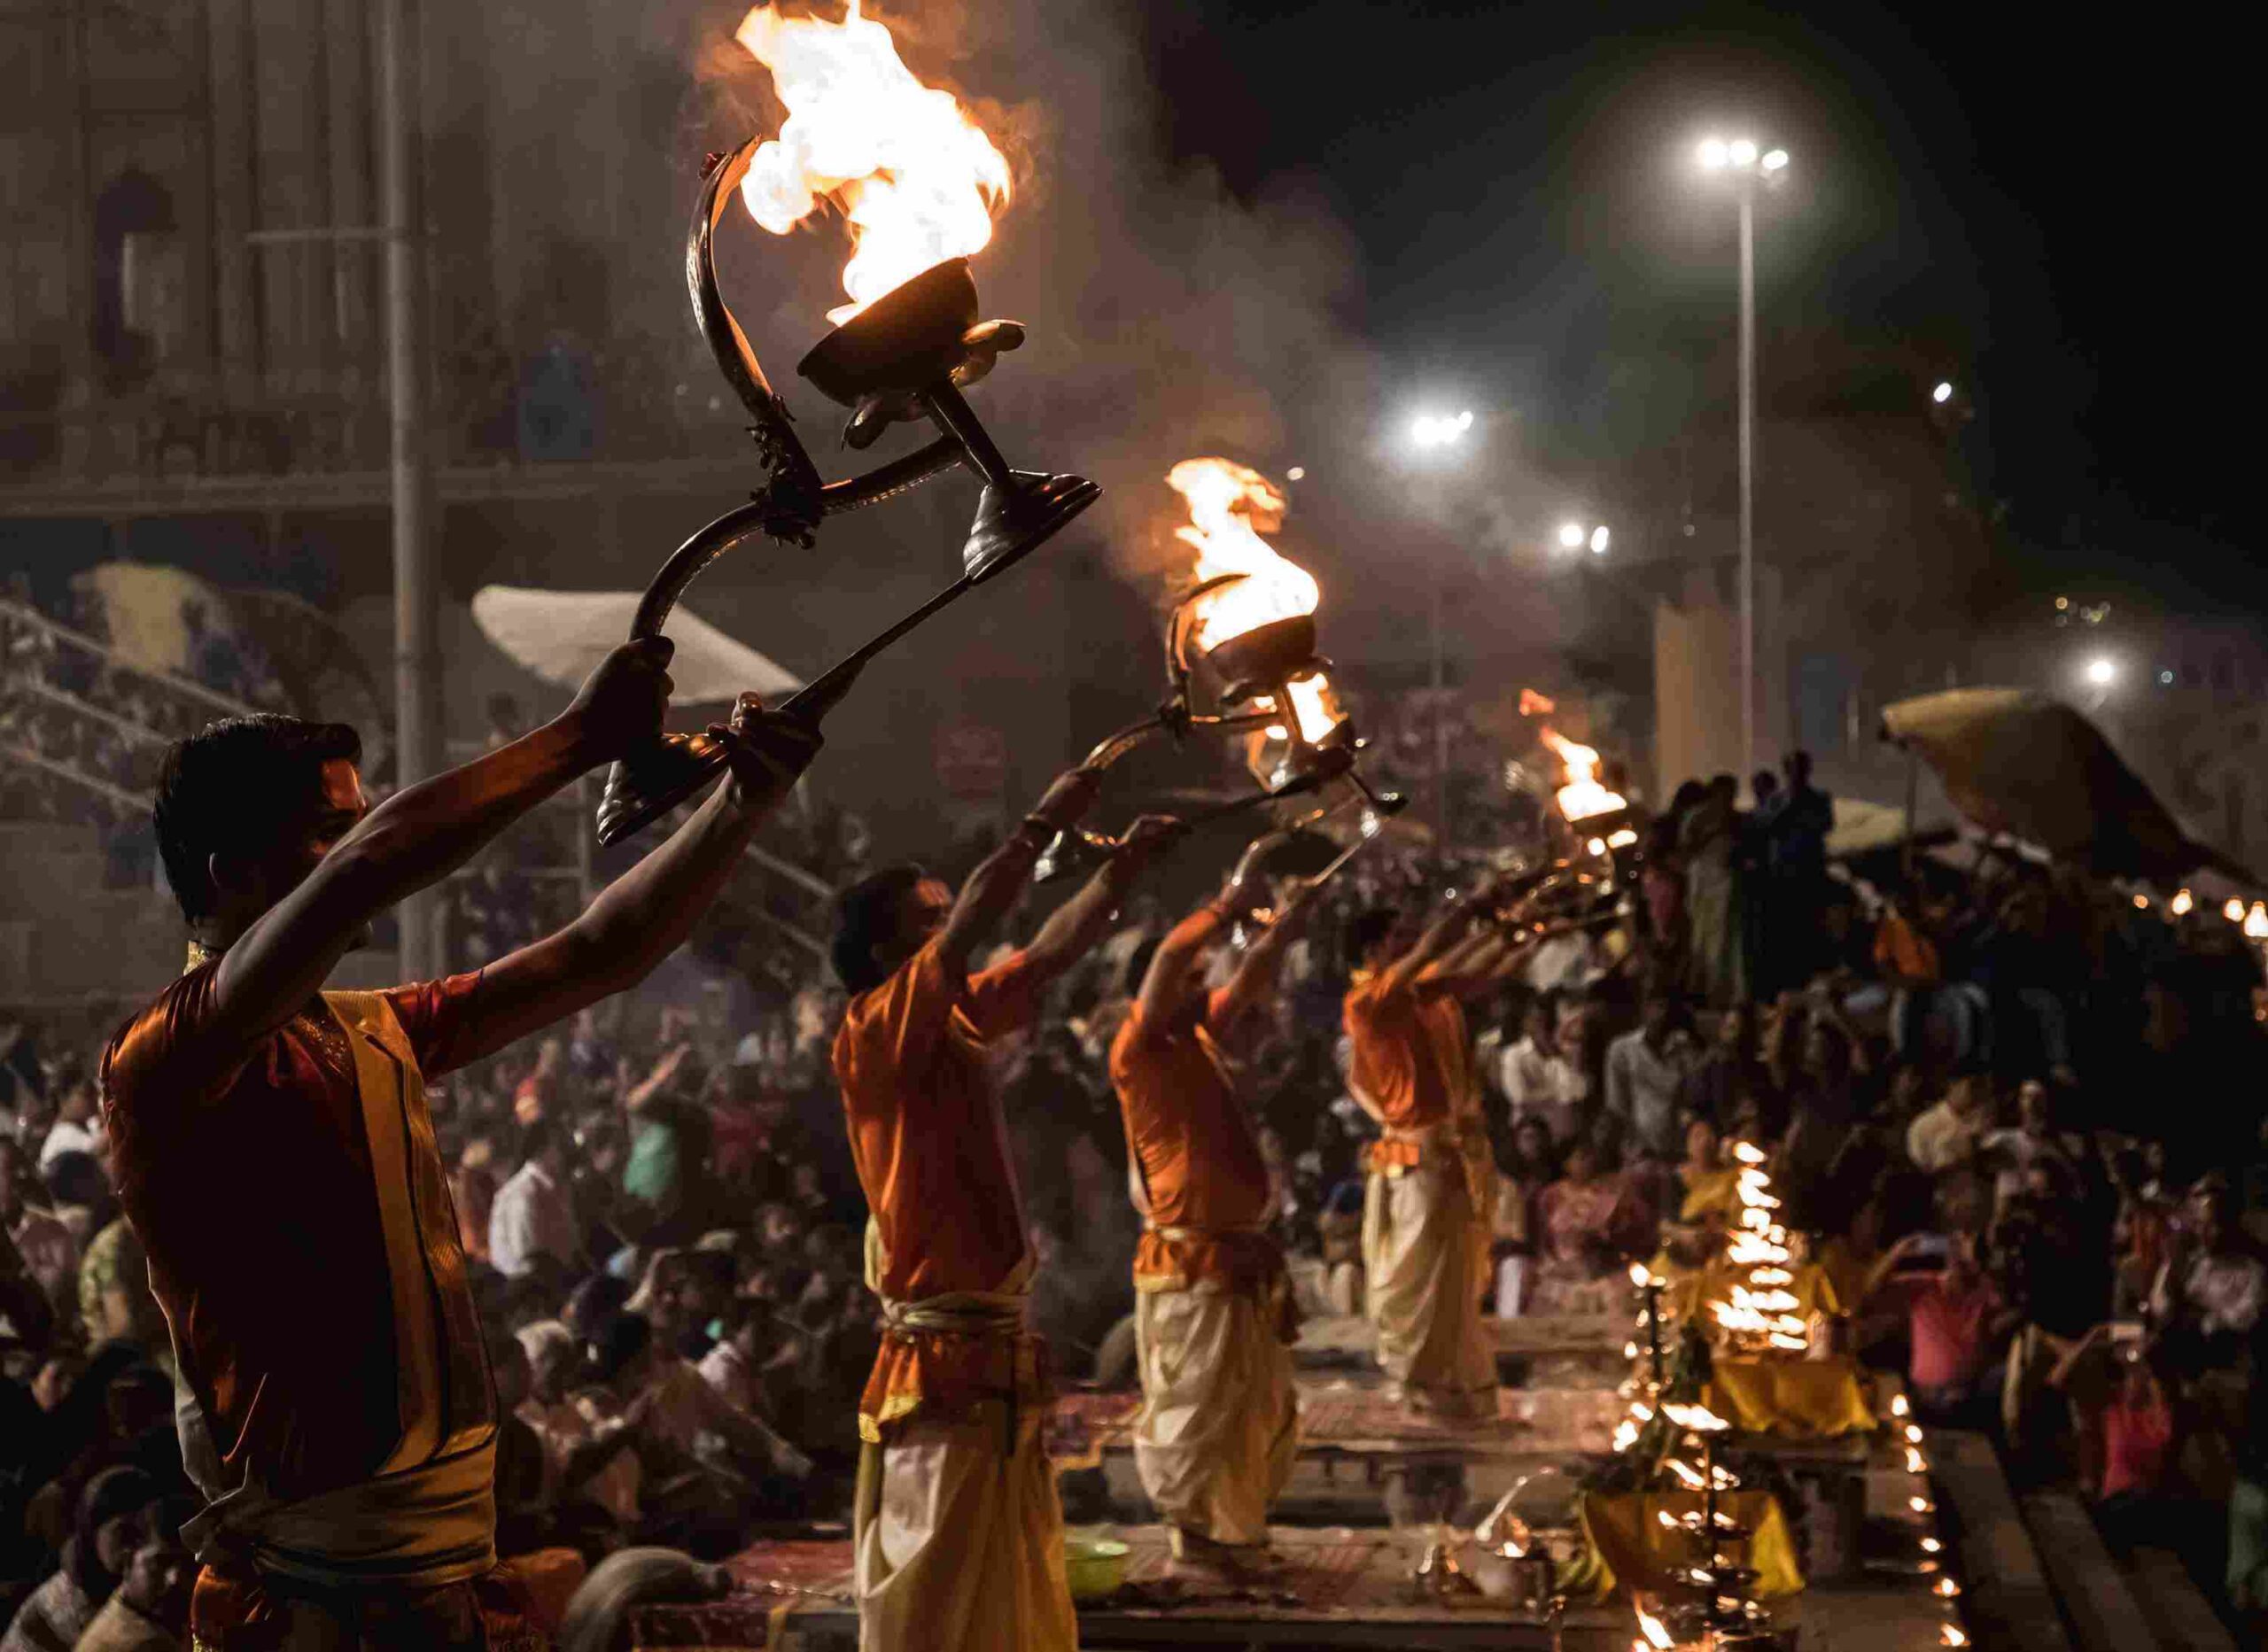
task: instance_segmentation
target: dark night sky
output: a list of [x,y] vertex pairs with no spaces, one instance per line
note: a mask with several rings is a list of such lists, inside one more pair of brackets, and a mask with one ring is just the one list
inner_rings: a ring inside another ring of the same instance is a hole
[[2016,530],[2047,563],[2256,602],[2264,595],[2237,507],[2251,457],[2233,384],[2254,356],[2249,274],[2237,253],[2258,143],[2237,58],[2167,13],[2125,12],[2109,34],[2085,12],[2031,12],[2020,32],[2000,7],[1814,6],[1815,21],[1753,7],[1309,0],[1153,0],[1152,45],[1179,157],[1211,159],[1239,194],[1319,183],[1355,233],[1363,259],[1364,311],[1354,319],[1411,382],[1547,419],[1575,416],[1605,353],[1643,353],[1649,330],[1731,314],[1731,209],[1712,200],[1689,159],[1698,135],[1744,125],[1794,152],[1790,184],[1759,218],[1759,291],[1767,323],[1853,321],[1923,339],[1976,402],[1971,443],[1990,490],[2012,502]]

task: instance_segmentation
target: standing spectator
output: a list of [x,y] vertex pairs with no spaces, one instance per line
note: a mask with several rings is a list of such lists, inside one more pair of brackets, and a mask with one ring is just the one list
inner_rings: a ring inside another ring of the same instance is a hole
[[1619,1128],[1628,1150],[1661,1162],[1674,1162],[1681,1152],[1680,1095],[1693,1064],[1691,1035],[1679,1025],[1677,999],[1664,987],[1657,983],[1649,987],[1642,1002],[1640,1027],[1609,1043],[1605,1066],[1605,1113]]
[[2017,1094],[2018,1126],[1988,1130],[1978,1138],[1978,1148],[1994,1166],[1996,1207],[2002,1207],[2022,1192],[2029,1168],[2041,1158],[2054,1158],[2076,1175],[2079,1167],[2078,1151],[2052,1128],[2051,1095],[2046,1083],[2034,1078],[2020,1084]]
[[523,1127],[520,1167],[496,1193],[490,1213],[487,1241],[490,1264],[508,1278],[521,1278],[549,1265],[563,1274],[573,1266],[579,1253],[579,1233],[573,1204],[566,1185],[567,1143],[563,1126],[540,1114]]
[[1908,1381],[1915,1408],[1927,1419],[1972,1426],[1992,1389],[1985,1374],[1995,1341],[2014,1322],[1994,1284],[1979,1265],[1974,1239],[1970,1236],[1912,1233],[1892,1245],[1876,1264],[1865,1294],[1871,1300],[1886,1283],[1902,1285],[1906,1292],[1909,1338]]
[[1685,865],[1689,939],[1689,986],[1699,999],[1710,1007],[1724,1007],[1752,993],[1744,939],[1736,780],[1728,773],[1713,777],[1701,801],[1686,818],[1680,838]]

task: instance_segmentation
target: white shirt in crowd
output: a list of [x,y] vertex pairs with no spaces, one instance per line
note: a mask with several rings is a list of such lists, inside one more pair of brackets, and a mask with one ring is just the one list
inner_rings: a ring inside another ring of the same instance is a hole
[[1932,1175],[1947,1169],[1974,1153],[1989,1121],[1983,1117],[1970,1118],[1956,1107],[1949,1097],[1922,1111],[1910,1123],[1907,1136],[1907,1153],[1917,1168]]
[[39,1153],[38,1167],[43,1173],[58,1156],[68,1151],[99,1155],[103,1150],[103,1140],[98,1127],[58,1119],[50,1129]]
[[[2180,1278],[2179,1302],[2195,1316],[2200,1330],[2209,1334],[2225,1331],[2249,1335],[2258,1323],[2268,1291],[2268,1269],[2258,1258],[2244,1253],[2215,1254],[2208,1253],[2193,1257]],[[2155,1308],[2162,1315],[2174,1305],[2168,1299],[2173,1263],[2163,1267],[2153,1294]]]
[[1508,1102],[1515,1123],[1525,1117],[1538,1117],[1546,1126],[1555,1146],[1564,1147],[1581,1128],[1581,1106],[1588,1097],[1588,1082],[1581,1067],[1557,1047],[1548,1051],[1539,1050],[1533,1036],[1527,1035],[1501,1052],[1497,1064],[1498,1083]]
[[563,1264],[572,1264],[578,1249],[577,1229],[571,1202],[565,1190],[538,1163],[530,1160],[499,1189],[492,1207],[488,1234],[491,1264],[507,1277],[521,1277],[534,1268],[540,1257],[548,1255]]
[[1647,1043],[1643,1029],[1635,1029],[1610,1042],[1604,1060],[1605,1111],[1621,1121],[1632,1146],[1658,1157],[1676,1158],[1682,1150],[1682,1135],[1678,1121],[1678,1102],[1683,1081],[1691,1068],[1689,1040],[1674,1038],[1658,1052]]

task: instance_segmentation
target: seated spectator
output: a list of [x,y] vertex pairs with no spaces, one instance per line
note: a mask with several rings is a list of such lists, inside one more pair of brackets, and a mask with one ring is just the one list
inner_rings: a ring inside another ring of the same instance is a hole
[[1525,1013],[1522,1036],[1499,1056],[1496,1078],[1515,1123],[1534,1116],[1545,1125],[1554,1146],[1562,1149],[1588,1123],[1588,1082],[1581,1066],[1559,1042],[1561,996],[1554,990],[1536,993]]
[[120,1466],[95,1476],[80,1493],[70,1533],[61,1550],[61,1567],[26,1600],[0,1640],[0,1652],[72,1652],[103,1606],[120,1586],[147,1532],[146,1513],[161,1497],[159,1484],[136,1469]]
[[40,1171],[46,1174],[60,1154],[81,1153],[100,1158],[104,1151],[102,1128],[97,1112],[96,1089],[92,1075],[74,1063],[64,1067],[50,1083],[49,1093],[56,1097],[55,1117],[40,1146],[37,1163]]
[[1676,1221],[1693,1225],[1714,1217],[1729,1223],[1738,1206],[1739,1165],[1727,1163],[1720,1134],[1708,1117],[1694,1117],[1685,1128],[1685,1154],[1675,1168],[1679,1196]]
[[168,1499],[151,1504],[146,1511],[146,1526],[119,1584],[76,1643],[76,1652],[177,1652],[189,1642],[190,1605],[198,1565],[181,1539],[180,1527],[197,1513],[197,1503],[191,1499]]
[[1915,1117],[1907,1133],[1907,1153],[1917,1169],[1934,1175],[1973,1157],[1992,1121],[1992,1086],[1989,1074],[1972,1067],[1954,1076],[1944,1098]]
[[123,1215],[105,1225],[87,1248],[79,1273],[78,1305],[86,1343],[91,1346],[115,1340],[131,1343],[148,1357],[171,1363],[170,1333],[163,1315],[149,1288],[147,1261],[139,1240]]
[[1492,1249],[1497,1264],[1496,1313],[1504,1318],[1522,1313],[1527,1276],[1533,1266],[1539,1242],[1538,1200],[1545,1187],[1558,1177],[1558,1162],[1552,1135],[1544,1119],[1531,1113],[1513,1124],[1510,1153],[1499,1165]]
[[1588,1143],[1578,1141],[1567,1152],[1560,1178],[1543,1190],[1538,1199],[1539,1248],[1545,1273],[1565,1280],[1588,1281],[1611,1272],[1626,1249],[1641,1218],[1622,1175],[1602,1171],[1597,1154]]

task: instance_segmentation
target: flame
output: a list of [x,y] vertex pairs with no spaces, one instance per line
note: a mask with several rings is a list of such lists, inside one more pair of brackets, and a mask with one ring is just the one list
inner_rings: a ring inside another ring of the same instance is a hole
[[1557,790],[1557,800],[1562,813],[1572,823],[1625,809],[1627,800],[1601,785],[1596,778],[1601,759],[1596,749],[1566,740],[1547,725],[1539,732],[1542,741],[1558,756],[1567,770],[1567,783]]
[[[1261,536],[1279,528],[1287,505],[1282,492],[1262,473],[1223,457],[1183,460],[1167,474],[1167,484],[1184,498],[1191,520],[1175,530],[1176,537],[1197,550],[1196,583],[1233,572],[1247,577],[1200,598],[1192,605],[1191,646],[1200,655],[1264,624],[1313,613],[1320,600],[1319,587],[1310,573],[1276,552]],[[1342,719],[1338,702],[1326,678],[1318,673],[1287,686],[1301,732],[1309,742],[1320,739]],[[1287,737],[1279,726],[1268,731],[1273,739]]]
[[1634,1652],[1642,1652],[1649,1647],[1658,1652],[1670,1652],[1675,1643],[1667,1628],[1657,1618],[1642,1607],[1635,1608],[1637,1625],[1644,1638],[1643,1641],[1633,1641]]
[[886,293],[945,259],[978,252],[991,238],[994,216],[1011,194],[1006,158],[948,91],[923,85],[902,63],[888,27],[862,17],[862,0],[849,0],[843,22],[783,15],[768,3],[749,11],[735,33],[736,41],[769,70],[788,116],[776,137],[757,148],[742,187],[743,204],[760,227],[783,236],[828,200],[849,221],[853,246],[842,279],[851,302],[827,312],[837,326]]
[[1556,710],[1556,702],[1550,697],[1530,688],[1522,687],[1518,699],[1518,714],[1524,717],[1550,714]]
[[2256,940],[2268,939],[2268,904],[2256,900],[2250,908],[2242,926],[2242,932],[2247,937]]
[[1713,1432],[1730,1429],[1730,1423],[1700,1404],[1666,1403],[1662,1408],[1663,1413],[1682,1428],[1696,1431]]
[[2247,914],[2246,904],[2240,898],[2233,896],[2224,904],[2223,914],[2225,919],[2232,923],[2243,923]]
[[1958,1628],[1950,1625],[1940,1625],[1941,1645],[1947,1648],[1965,1648],[1970,1644],[1968,1637]]

